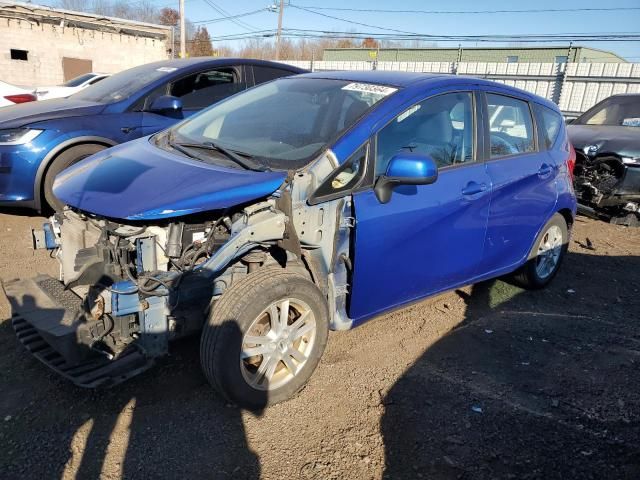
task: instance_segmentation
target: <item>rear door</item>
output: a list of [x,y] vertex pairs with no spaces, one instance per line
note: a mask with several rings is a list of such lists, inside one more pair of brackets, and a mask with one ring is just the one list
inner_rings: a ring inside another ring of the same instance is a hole
[[467,282],[476,275],[481,261],[488,217],[491,186],[481,155],[481,140],[476,131],[478,112],[476,98],[473,88],[463,91],[442,93],[418,102],[401,113],[376,134],[376,177],[384,173],[389,162],[396,153],[407,150],[430,155],[439,166],[439,178],[431,185],[408,185],[396,187],[388,203],[381,203],[371,189],[353,194],[356,222],[354,267],[349,316],[358,322],[390,308]]
[[545,150],[539,147],[532,106],[526,99],[497,91],[486,91],[484,105],[486,109],[485,132],[485,141],[489,146],[487,171],[493,186],[482,269],[483,274],[511,269],[518,265],[527,255],[537,234],[555,207],[557,196],[556,179],[558,167]]

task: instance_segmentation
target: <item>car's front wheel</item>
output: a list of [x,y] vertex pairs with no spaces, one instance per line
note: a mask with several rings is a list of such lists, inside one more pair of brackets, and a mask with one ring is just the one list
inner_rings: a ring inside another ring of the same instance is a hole
[[54,210],[59,212],[65,206],[53,193],[53,185],[55,177],[63,170],[88,157],[106,148],[105,146],[96,144],[83,144],[68,148],[56,157],[48,168],[44,178],[43,189],[43,194],[46,204]]
[[262,268],[229,287],[212,307],[202,333],[200,351],[202,368],[209,382],[229,400],[241,406],[253,409],[259,409],[291,398],[304,386],[317,366],[326,344],[328,335],[329,317],[327,303],[320,290],[307,278],[301,274],[277,266]]
[[542,230],[535,243],[527,261],[515,274],[515,279],[517,283],[526,288],[535,289],[543,288],[554,278],[568,249],[568,241],[569,237],[568,228],[565,218],[557,212],[547,223]]

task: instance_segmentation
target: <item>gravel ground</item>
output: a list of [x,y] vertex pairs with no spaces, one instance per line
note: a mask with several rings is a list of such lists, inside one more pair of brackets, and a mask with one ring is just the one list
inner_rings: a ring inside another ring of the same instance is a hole
[[[111,390],[85,391],[74,387],[50,372],[19,345],[11,329],[6,299],[0,299],[0,479],[239,478],[364,479],[373,478],[478,479],[491,478],[640,479],[640,231],[579,218],[565,264],[549,289],[529,293],[502,281],[486,282],[388,314],[349,332],[331,333],[326,354],[308,386],[293,400],[253,414],[224,403],[207,385],[198,364],[198,338],[175,344],[171,356],[144,374]],[[5,280],[42,273],[57,274],[57,264],[44,252],[31,252],[29,230],[43,221],[22,211],[0,214],[0,279]]]

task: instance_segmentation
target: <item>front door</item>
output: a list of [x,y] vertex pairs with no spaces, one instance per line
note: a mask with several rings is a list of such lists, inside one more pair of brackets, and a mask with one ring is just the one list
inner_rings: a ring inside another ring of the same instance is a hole
[[382,174],[395,154],[403,149],[430,155],[439,166],[439,176],[435,183],[428,185],[409,185],[396,187],[389,202],[381,204],[372,190],[353,194],[356,220],[354,254],[354,266],[349,315],[356,323],[383,311],[419,298],[466,283],[476,275],[481,261],[490,201],[491,183],[477,149],[475,95],[470,91],[441,94],[427,99],[408,108],[378,132],[376,142],[376,175]]

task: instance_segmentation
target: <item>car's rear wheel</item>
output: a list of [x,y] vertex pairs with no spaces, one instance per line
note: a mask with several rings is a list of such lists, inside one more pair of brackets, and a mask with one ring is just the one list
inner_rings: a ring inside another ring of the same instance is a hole
[[106,148],[105,146],[96,144],[84,144],[69,148],[56,157],[48,168],[44,178],[43,189],[43,194],[46,204],[54,210],[59,212],[64,207],[63,203],[54,196],[53,191],[53,183],[55,178],[60,172],[83,159],[88,157]]
[[292,397],[304,386],[317,366],[326,344],[328,335],[329,316],[326,301],[321,292],[310,280],[301,274],[277,266],[260,269],[228,288],[212,307],[201,337],[201,362],[203,370],[209,382],[229,400],[241,406],[256,409],[283,401]]
[[529,256],[529,260],[515,273],[514,277],[517,283],[526,288],[535,289],[543,288],[555,277],[568,248],[568,227],[565,218],[557,212],[544,227],[539,235]]

